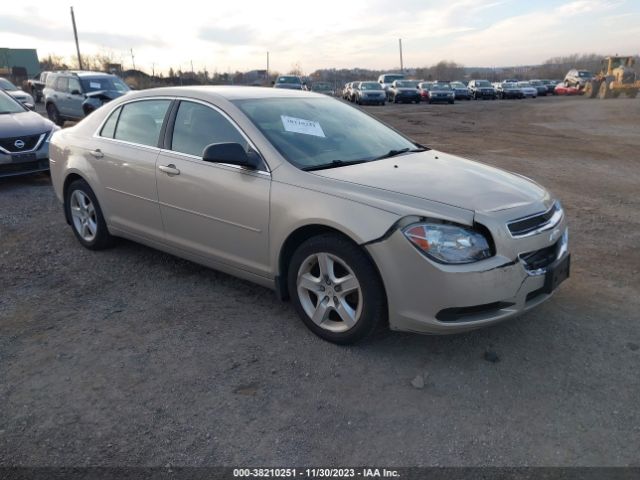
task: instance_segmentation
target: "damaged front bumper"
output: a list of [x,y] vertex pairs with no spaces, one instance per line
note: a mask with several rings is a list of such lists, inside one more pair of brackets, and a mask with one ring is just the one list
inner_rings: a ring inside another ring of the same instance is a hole
[[412,246],[399,229],[378,242],[367,244],[366,248],[378,267],[386,290],[389,310],[390,329],[431,334],[444,334],[462,332],[493,324],[516,316],[548,300],[555,289],[569,275],[568,231],[564,217],[553,227],[522,238],[514,238],[502,230],[496,235],[495,224],[491,228],[496,246],[496,255],[488,259],[465,265],[448,265],[435,263]]

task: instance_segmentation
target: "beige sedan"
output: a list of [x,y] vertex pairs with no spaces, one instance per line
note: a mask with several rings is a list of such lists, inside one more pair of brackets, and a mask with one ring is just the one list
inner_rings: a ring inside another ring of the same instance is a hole
[[67,220],[81,245],[96,250],[112,245],[114,237],[124,237],[274,289],[282,300],[290,298],[305,324],[320,337],[336,343],[351,343],[361,339],[378,327],[437,334],[469,330],[510,318],[547,300],[569,273],[568,235],[565,215],[559,202],[547,190],[523,177],[424,147],[344,102],[309,92],[243,87],[184,87],[139,91],[111,102],[75,126],[55,133],[50,146],[52,180]]

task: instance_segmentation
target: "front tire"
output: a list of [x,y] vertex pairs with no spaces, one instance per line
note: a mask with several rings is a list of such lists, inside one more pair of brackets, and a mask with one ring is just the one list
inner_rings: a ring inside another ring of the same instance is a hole
[[386,296],[378,272],[370,259],[360,247],[339,234],[328,233],[313,237],[304,242],[293,255],[288,269],[288,287],[295,309],[307,327],[322,339],[338,344],[352,344],[366,337],[387,320]]
[[102,212],[97,199],[93,191],[86,181],[81,178],[72,182],[67,189],[65,196],[65,208],[67,217],[70,221],[73,232],[80,243],[86,248],[92,250],[101,250],[109,247],[113,244],[114,239],[109,232]]

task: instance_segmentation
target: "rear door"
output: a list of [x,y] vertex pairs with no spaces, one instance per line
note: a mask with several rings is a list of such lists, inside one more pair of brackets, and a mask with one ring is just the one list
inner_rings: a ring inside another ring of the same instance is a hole
[[82,87],[79,79],[75,77],[70,77],[68,80],[68,90],[66,96],[66,106],[68,110],[68,115],[73,118],[78,119],[85,117],[82,109],[82,105],[85,99],[82,91]]
[[159,155],[157,177],[158,195],[167,241],[174,246],[191,253],[263,276],[269,276],[268,238],[270,186],[271,178],[265,164],[257,170],[249,170],[236,166],[202,161],[202,154],[205,147],[210,144],[228,142],[240,143],[246,149],[252,148],[247,138],[224,112],[209,104],[183,100],[173,114],[167,129],[168,143]]
[[56,79],[55,86],[55,91],[51,94],[52,99],[61,115],[65,116],[69,116],[69,110],[67,100],[68,86],[69,80],[67,76],[61,76]]
[[158,201],[156,183],[156,162],[160,149],[158,145],[161,131],[165,125],[167,114],[172,103],[172,99],[143,99],[124,104],[113,111],[93,138],[95,148],[89,152],[87,157],[94,166],[103,188],[102,200],[109,225],[146,239],[160,241],[164,236],[163,228]]

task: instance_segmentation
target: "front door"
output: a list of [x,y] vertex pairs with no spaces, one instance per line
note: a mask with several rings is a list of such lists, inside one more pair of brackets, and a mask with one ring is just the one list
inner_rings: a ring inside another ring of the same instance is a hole
[[250,143],[225,114],[209,105],[190,101],[181,101],[176,114],[169,151],[164,150],[159,154],[157,178],[158,195],[167,241],[177,248],[238,268],[267,277],[269,270],[268,240],[270,176],[265,166],[253,171],[235,166],[202,161],[202,152],[206,146],[213,143],[232,142],[239,143],[248,149]]

